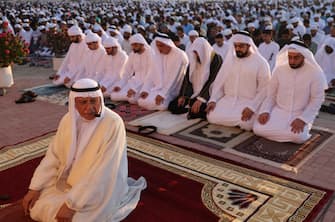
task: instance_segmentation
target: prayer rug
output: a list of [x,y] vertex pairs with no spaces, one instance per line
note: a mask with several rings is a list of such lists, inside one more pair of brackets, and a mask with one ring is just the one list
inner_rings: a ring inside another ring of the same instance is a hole
[[175,115],[168,111],[159,111],[145,116],[141,118],[138,118],[133,121],[132,121],[127,124],[134,126],[146,126],[151,125],[157,127],[157,132],[166,135],[170,135],[176,132],[186,128],[197,123],[201,121],[201,119],[196,119],[188,120],[186,116],[188,114]]
[[328,142],[334,138],[334,133],[326,129],[318,128],[314,128],[310,131],[312,135],[310,139],[303,144],[299,144],[291,143],[287,142],[283,143],[272,141],[266,139],[255,135],[238,145],[225,151],[257,161],[273,166],[297,173],[299,168],[309,159],[316,153],[322,149]]
[[[149,222],[160,221],[197,221],[253,221],[257,222],[278,221],[312,221],[321,209],[328,201],[333,192],[328,190],[262,173],[223,161],[203,156],[157,140],[130,133],[127,133],[129,164],[129,175],[134,177],[143,176],[148,179],[148,188],[141,194],[141,200],[136,208],[125,221],[145,221]],[[26,149],[27,145],[38,150],[46,149],[51,139],[49,135],[49,140],[42,139],[28,144],[24,144],[21,148]],[[9,184],[1,184],[5,189],[0,188],[3,193],[7,191]],[[36,167],[40,159],[36,158],[23,164],[38,160],[32,164]],[[0,176],[4,178],[2,170]],[[22,178],[18,177],[16,182]]]
[[298,169],[314,154],[323,148],[328,142],[334,138],[334,133],[326,129],[318,128],[311,129],[312,136],[308,141],[303,144],[281,143],[268,140],[257,136],[250,132],[245,131],[235,127],[228,127],[210,124],[204,121],[189,128],[172,135],[174,136],[210,147],[234,154],[263,163],[289,171],[298,172]]
[[241,143],[249,138],[253,136],[253,134],[249,132],[240,129],[236,127],[227,127],[220,125],[211,124],[205,121],[199,123],[186,129],[173,134],[173,136],[183,139],[191,141],[195,143],[199,143],[220,150],[226,148],[231,148]]
[[131,104],[127,102],[120,102],[116,105],[115,109],[111,109],[115,112],[118,113],[125,122],[128,122],[133,120],[144,116],[150,114],[154,112],[154,111],[144,109],[135,104]]
[[332,89],[326,93],[326,100],[334,102],[335,100],[335,88]]

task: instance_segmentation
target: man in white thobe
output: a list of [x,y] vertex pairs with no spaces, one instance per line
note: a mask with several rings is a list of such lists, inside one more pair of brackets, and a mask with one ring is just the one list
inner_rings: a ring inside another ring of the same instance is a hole
[[251,130],[256,113],[266,94],[266,86],[270,79],[270,69],[268,63],[260,54],[249,33],[245,31],[239,31],[230,40],[230,44],[226,58],[213,84],[211,95],[207,108],[207,118],[208,122],[215,124],[227,126],[238,126],[243,129],[247,130]]
[[102,90],[105,96],[109,96],[117,81],[119,81],[124,71],[125,65],[127,61],[128,57],[125,51],[124,52],[116,39],[109,36],[103,43],[106,53],[101,59],[99,63],[96,68],[97,68],[97,76],[95,76],[95,80],[99,82]]
[[128,177],[126,138],[125,128],[122,120],[118,115],[104,106],[102,93],[98,83],[90,79],[81,79],[74,83],[69,94],[69,112],[62,118],[56,134],[50,145],[44,158],[35,171],[30,184],[29,189],[23,200],[23,207],[25,211],[32,219],[43,222],[64,221],[80,222],[84,221],[89,222],[117,222],[123,220],[136,206],[139,200],[141,191],[146,187],[146,180],[142,177],[137,180]]
[[188,64],[188,59],[186,53],[180,49],[176,47],[172,40],[165,34],[158,34],[155,38],[151,45],[154,55],[154,59],[153,64],[143,86],[141,90],[140,97],[138,101],[139,106],[149,110],[166,110],[170,102],[178,95]]
[[222,60],[224,60],[226,56],[228,49],[228,44],[229,43],[225,42],[224,37],[222,33],[218,33],[215,37],[215,44],[212,46],[215,52],[221,56]]
[[322,69],[325,74],[327,82],[329,87],[334,88],[335,86],[335,38],[331,37],[328,37],[325,41],[324,43],[317,52],[315,56],[316,62],[320,65]]
[[153,60],[153,53],[150,47],[142,35],[138,33],[134,35],[130,38],[130,42],[133,50],[130,54],[126,63],[124,72],[119,81],[115,83],[115,85],[110,95],[111,100],[116,101],[127,101],[131,103],[136,103],[140,95],[140,91],[149,72],[152,66]]
[[325,36],[323,32],[319,30],[319,28],[317,24],[311,24],[310,32],[312,39],[312,41],[316,43],[318,47],[318,49],[319,49],[324,41],[325,37]]
[[264,42],[259,45],[258,49],[261,55],[266,59],[269,64],[271,72],[275,66],[276,57],[278,53],[280,48],[278,44],[272,40],[272,28],[270,27],[266,27],[264,31],[262,33],[262,38]]
[[131,44],[130,45],[130,40],[129,40],[131,36],[132,30],[131,26],[129,25],[125,25],[123,28],[123,40],[121,45],[122,49],[127,53],[128,56],[132,51]]
[[73,81],[75,81],[82,78],[91,78],[95,80],[97,79],[99,68],[98,70],[98,66],[101,60],[105,57],[106,53],[106,52],[101,43],[101,39],[97,34],[90,31],[89,31],[85,37],[85,41],[89,50],[87,50],[84,54],[82,58],[82,62],[79,64],[80,68],[79,69],[75,75]]
[[258,121],[255,121],[253,129],[255,134],[274,141],[283,142],[304,143],[311,136],[309,132],[313,122],[319,110],[324,99],[325,78],[322,70],[315,60],[311,51],[300,41],[293,41],[278,53],[276,65],[272,78],[267,88],[267,96],[262,105],[259,111]]
[[60,68],[57,72],[53,80],[53,84],[56,85],[60,85],[64,84],[70,87],[71,81],[71,79],[73,79],[75,72],[76,74],[81,65],[82,58],[88,49],[86,44],[85,41],[85,36],[82,31],[78,26],[72,26],[68,31],[68,35],[69,35],[71,40],[71,44],[66,56]]

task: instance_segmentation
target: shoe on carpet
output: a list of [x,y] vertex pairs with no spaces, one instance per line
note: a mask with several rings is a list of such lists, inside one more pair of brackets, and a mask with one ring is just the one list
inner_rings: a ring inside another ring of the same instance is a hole
[[35,100],[35,98],[30,96],[26,94],[22,94],[21,99],[20,97],[17,101],[16,99],[15,102],[16,104],[27,103],[34,102]]

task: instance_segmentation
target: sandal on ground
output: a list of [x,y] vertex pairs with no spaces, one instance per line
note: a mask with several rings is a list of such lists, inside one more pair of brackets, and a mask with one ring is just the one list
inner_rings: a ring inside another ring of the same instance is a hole
[[104,105],[110,109],[115,109],[116,107],[116,105],[112,103],[107,103]]
[[139,126],[138,131],[139,134],[147,135],[152,134],[152,133],[157,132],[157,127],[152,125],[149,125],[145,126]]
[[34,98],[27,95],[23,94],[20,99],[16,100],[15,102],[16,104],[27,103],[34,102],[35,100]]
[[6,89],[4,88],[0,88],[0,96],[2,96],[6,95]]
[[35,92],[28,90],[30,91],[27,91],[23,94],[26,95],[27,95],[34,98],[38,96]]

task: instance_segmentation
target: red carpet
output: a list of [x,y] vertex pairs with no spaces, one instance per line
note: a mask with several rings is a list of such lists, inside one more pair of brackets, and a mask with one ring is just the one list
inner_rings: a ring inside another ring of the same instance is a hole
[[[148,184],[147,189],[143,191],[140,202],[135,210],[129,216],[125,221],[152,222],[190,221],[194,222],[201,221],[218,221],[218,218],[213,214],[202,204],[201,197],[201,191],[203,184],[150,165],[139,160],[129,157],[129,176],[136,178],[143,175],[146,179]],[[5,194],[10,196],[10,200],[0,202],[2,204],[16,201],[23,197],[26,192],[34,170],[42,158],[37,158],[13,168],[0,172],[1,181],[0,185],[1,195]],[[15,221],[27,221],[23,214],[14,213],[17,218],[11,218]],[[15,207],[13,210],[22,209]],[[1,220],[1,212],[0,217]]]
[[40,161],[43,158],[37,158],[32,160],[31,160],[24,163],[20,165],[0,172],[0,176],[1,180],[0,185],[0,196],[4,195],[8,195],[10,199],[7,201],[1,201],[0,199],[0,204],[6,204],[4,203],[14,202],[22,198],[27,191],[30,181],[31,178],[35,169],[38,165]]
[[151,222],[180,222],[185,221],[200,222],[207,221],[205,222],[218,221],[218,217],[213,214],[202,204],[201,197],[201,191],[203,184],[147,164],[139,160],[129,157],[129,175],[135,178],[143,175],[146,179],[149,187],[142,193],[140,202],[136,209],[130,215],[125,221],[132,222],[144,222],[142,221]]

